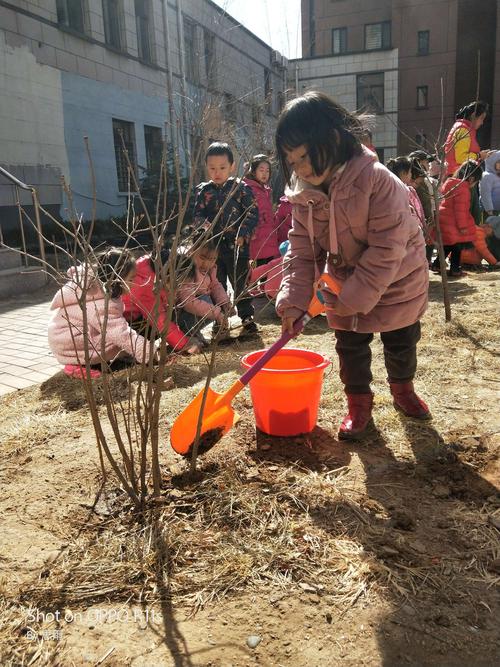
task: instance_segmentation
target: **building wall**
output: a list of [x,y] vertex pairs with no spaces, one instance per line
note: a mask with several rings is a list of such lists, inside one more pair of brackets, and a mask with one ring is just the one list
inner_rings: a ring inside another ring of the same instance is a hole
[[[458,0],[457,35],[457,59],[455,89],[455,108],[458,109],[477,98],[488,102],[491,108],[493,98],[495,58],[497,13],[496,0],[483,0],[478,7],[476,0]],[[477,134],[481,146],[489,148],[491,139],[491,114]],[[492,112],[500,113],[498,108]]]
[[500,0],[497,0],[497,11],[496,34],[495,64],[494,69],[493,98],[493,102],[492,109],[494,110],[492,114],[491,133],[491,147],[494,148],[500,147],[500,113],[495,113],[495,110],[500,110]]
[[[392,19],[394,40],[398,45],[400,55],[399,120],[400,127],[399,152],[405,153],[415,149],[418,144],[418,136],[427,138],[422,146],[433,153],[444,140],[446,131],[453,122],[455,111],[455,98],[457,23],[457,3],[449,0],[394,0]],[[428,55],[418,55],[418,31],[430,30],[430,50]],[[428,86],[428,107],[424,109],[417,108],[417,86]]]
[[[299,95],[308,90],[319,90],[326,93],[348,109],[354,112],[357,108],[357,75],[365,73],[384,72],[384,113],[373,117],[373,143],[377,149],[383,149],[385,159],[396,155],[397,143],[398,108],[398,50],[394,50],[367,54],[355,54],[340,56],[330,56],[290,61],[290,75],[294,74],[296,66],[298,70]],[[296,80],[291,77],[289,86],[294,86]]]
[[[97,184],[97,218],[125,213],[126,197],[118,191],[112,124],[113,118],[134,123],[138,165],[145,165],[144,125],[167,127],[167,138],[178,138],[178,119],[185,127],[182,144],[185,160],[191,138],[197,134],[207,142],[202,120],[211,115],[211,136],[236,142],[237,153],[246,156],[269,145],[278,109],[278,98],[284,91],[283,65],[280,55],[208,0],[151,1],[152,19],[151,37],[152,63],[141,62],[138,50],[134,0],[123,0],[122,49],[118,51],[105,44],[102,0],[86,0],[85,35],[79,35],[57,24],[56,0],[20,0],[16,3],[0,0],[0,78],[2,94],[0,105],[0,161],[8,170],[41,179],[44,169],[52,180],[51,202],[58,201],[62,217],[68,217],[68,204],[63,197],[59,181],[62,174],[72,187],[76,211],[89,218],[92,208],[90,172],[83,139],[89,137]],[[184,17],[195,24],[194,53],[197,65],[194,78],[186,77],[186,60],[181,48]],[[205,65],[204,27],[215,36],[216,74],[214,86],[209,86]],[[269,113],[264,113],[259,134],[252,125],[255,108],[264,105],[264,72],[269,71]],[[236,128],[228,123],[224,94],[231,94],[235,101]],[[0,206],[7,205],[1,198],[12,199],[12,186],[0,185]],[[168,99],[169,70],[172,84],[173,104]],[[35,179],[29,183],[36,186],[47,184]]]
[[[316,55],[326,55],[332,51],[331,29],[348,27],[347,45],[348,53],[363,50],[364,25],[371,22],[391,21],[392,47],[399,51],[399,96],[398,107],[400,131],[398,138],[398,152],[403,153],[416,148],[418,142],[423,140],[426,148],[433,151],[443,140],[459,108],[476,97],[478,52],[480,51],[481,66],[479,96],[489,102],[493,101],[491,118],[478,135],[482,146],[496,145],[500,137],[500,82],[498,78],[500,41],[498,0],[452,0],[302,0],[303,18],[303,53],[308,55],[313,39]],[[430,30],[430,51],[428,55],[418,55],[418,31]],[[417,108],[417,90],[419,86],[428,86],[428,104],[426,108]]]
[[310,54],[311,38],[308,19],[312,5],[314,12],[315,56],[332,54],[332,39],[331,32],[333,28],[349,27],[348,50],[352,52],[364,51],[364,25],[383,21],[391,20],[391,0],[302,0],[302,20],[307,22],[307,29],[303,31],[303,55]]

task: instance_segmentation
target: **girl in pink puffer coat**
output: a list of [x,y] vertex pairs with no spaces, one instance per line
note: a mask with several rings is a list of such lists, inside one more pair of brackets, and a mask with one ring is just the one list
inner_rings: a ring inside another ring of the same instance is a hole
[[292,228],[289,234],[290,247],[285,257],[282,285],[275,304],[284,329],[292,333],[294,320],[307,308],[313,294],[316,280],[325,270],[341,285],[339,295],[322,288],[329,324],[335,331],[341,378],[347,396],[348,412],[340,425],[339,438],[362,438],[372,427],[371,356],[370,345],[374,332],[380,332],[394,406],[405,415],[420,419],[430,419],[429,409],[414,391],[413,380],[416,370],[416,346],[420,336],[420,319],[428,305],[428,269],[424,248],[424,238],[417,219],[410,210],[407,187],[384,166],[359,142],[364,132],[361,120],[323,93],[311,91],[289,102],[279,118],[276,133],[277,152],[288,186],[285,193],[293,206]]
[[257,204],[259,216],[257,225],[250,243],[250,259],[254,261],[257,266],[267,263],[272,259],[279,256],[277,231],[275,224],[272,202],[272,191],[268,184],[271,173],[271,164],[269,159],[266,155],[260,154],[253,157],[247,174],[243,180],[251,189]]
[[[66,374],[82,377],[85,365],[84,312],[87,320],[87,343],[90,366],[113,361],[118,358],[129,356],[140,362],[149,360],[150,343],[130,328],[123,315],[123,304],[120,297],[123,291],[129,288],[135,276],[135,260],[128,250],[112,248],[99,256],[97,267],[84,266],[72,267],[68,270],[69,281],[54,296],[50,309],[54,311],[48,326],[48,343],[58,362],[64,365]],[[107,318],[104,337],[103,332],[105,318]],[[157,343],[153,343],[153,350],[157,349]],[[81,300],[85,291],[85,301]]]

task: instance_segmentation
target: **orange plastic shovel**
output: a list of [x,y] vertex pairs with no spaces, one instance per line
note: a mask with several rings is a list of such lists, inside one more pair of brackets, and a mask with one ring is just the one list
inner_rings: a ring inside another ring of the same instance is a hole
[[[316,283],[314,294],[307,311],[297,318],[294,324],[293,333],[283,332],[280,338],[223,394],[218,393],[210,388],[202,390],[177,418],[172,427],[170,435],[171,446],[178,453],[184,456],[189,456],[196,437],[199,416],[203,407],[203,411],[198,452],[203,453],[210,449],[230,430],[234,423],[236,414],[231,405],[233,399],[248,383],[267,362],[312,319],[324,311],[324,306],[317,295],[319,287],[324,284],[335,294],[339,294],[340,286],[329,274],[323,274]],[[203,400],[205,393],[206,397],[203,405]]]

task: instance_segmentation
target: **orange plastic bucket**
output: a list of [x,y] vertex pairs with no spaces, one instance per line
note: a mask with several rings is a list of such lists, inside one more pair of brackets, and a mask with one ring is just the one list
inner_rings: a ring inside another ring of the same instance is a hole
[[[257,428],[268,434],[276,436],[291,436],[311,432],[316,424],[324,373],[325,369],[331,362],[321,354],[303,349],[286,348],[279,351],[249,382]],[[245,355],[241,362],[246,370],[263,355],[266,350],[260,350]]]

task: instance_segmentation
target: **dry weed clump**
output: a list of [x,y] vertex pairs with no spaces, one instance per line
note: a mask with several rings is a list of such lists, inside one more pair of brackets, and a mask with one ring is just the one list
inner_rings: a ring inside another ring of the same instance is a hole
[[[123,497],[118,498],[80,537],[49,566],[42,579],[21,591],[20,602],[42,609],[85,608],[98,602],[114,601],[154,604],[166,596],[196,609],[224,596],[251,587],[271,586],[284,589],[298,585],[309,594],[328,595],[334,604],[345,609],[375,586],[391,596],[415,595],[444,588],[444,581],[450,578],[450,567],[463,567],[448,563],[437,564],[414,549],[411,541],[402,536],[388,537],[386,515],[375,520],[353,491],[349,470],[345,467],[321,472],[308,470],[293,462],[285,467],[253,462],[240,456],[225,462],[224,467],[208,462],[199,481],[187,483],[182,476],[167,481],[162,502],[148,509],[145,514],[132,516],[120,507]],[[485,529],[478,532],[478,538],[469,540],[469,577],[484,577],[484,556],[491,553],[492,535]]]

